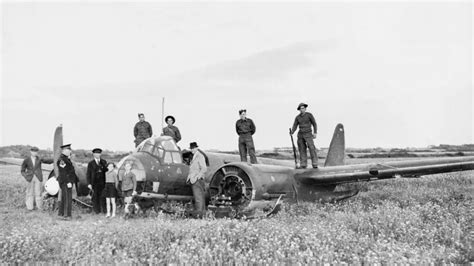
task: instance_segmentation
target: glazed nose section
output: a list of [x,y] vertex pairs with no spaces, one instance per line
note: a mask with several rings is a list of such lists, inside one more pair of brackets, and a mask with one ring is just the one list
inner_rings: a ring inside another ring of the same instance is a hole
[[146,177],[146,173],[143,164],[140,159],[132,154],[125,157],[121,160],[117,166],[118,168],[118,172],[119,180],[122,181],[124,175],[127,170],[128,166],[130,171],[134,174],[137,181],[137,182],[144,181]]

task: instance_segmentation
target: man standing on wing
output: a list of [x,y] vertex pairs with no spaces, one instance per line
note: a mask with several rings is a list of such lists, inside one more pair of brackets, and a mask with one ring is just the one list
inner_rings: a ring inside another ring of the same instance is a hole
[[36,147],[32,147],[30,150],[30,157],[25,158],[21,166],[21,173],[28,183],[26,191],[26,199],[25,201],[27,209],[31,211],[34,209],[34,202],[36,202],[36,206],[38,210],[42,210],[42,198],[41,194],[43,178],[42,171],[42,163],[51,164],[53,163],[53,159],[46,159],[38,157],[38,153],[39,149]]
[[246,117],[246,110],[239,110],[240,119],[236,123],[236,131],[239,136],[238,144],[239,148],[240,157],[242,162],[247,162],[247,152],[248,152],[250,159],[251,164],[257,164],[257,161],[255,153],[255,148],[252,135],[255,133],[256,129],[254,122],[249,118]]
[[[297,127],[299,126],[298,138],[297,139],[298,148],[300,156],[300,168],[307,168],[307,148],[309,148],[313,168],[318,168],[316,150],[313,139],[315,139],[317,135],[317,125],[315,120],[312,114],[305,111],[308,105],[304,103],[300,103],[297,108],[300,112],[300,114],[296,116],[292,129],[291,134],[295,132]],[[312,133],[314,129],[314,134]]]
[[175,123],[175,118],[172,116],[170,115],[165,118],[165,122],[167,123],[167,126],[163,128],[163,135],[172,137],[175,141],[177,144],[181,139],[181,135],[179,129],[174,125]]
[[205,213],[205,184],[204,180],[207,169],[205,158],[203,154],[198,150],[198,146],[196,142],[190,142],[190,149],[193,154],[193,157],[191,162],[190,167],[189,173],[187,179],[187,183],[191,184],[194,198],[195,200],[195,210],[197,218],[202,218]]
[[138,115],[139,119],[139,123],[138,121],[134,127],[135,144],[135,148],[136,147],[144,140],[152,136],[153,134],[152,128],[150,124],[146,120],[145,122],[145,117],[143,113],[139,113]]

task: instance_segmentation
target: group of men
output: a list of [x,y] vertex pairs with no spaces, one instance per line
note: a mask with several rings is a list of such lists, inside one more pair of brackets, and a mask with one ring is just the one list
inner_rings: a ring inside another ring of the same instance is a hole
[[[297,108],[300,113],[296,116],[291,130],[291,134],[295,133],[297,128],[299,127],[297,142],[300,159],[300,164],[299,168],[307,168],[307,151],[309,148],[313,168],[318,168],[316,148],[315,149],[314,140],[317,136],[317,125],[314,116],[305,109],[309,106],[304,103],[300,103]],[[239,136],[238,144],[241,161],[247,162],[247,154],[249,155],[251,164],[256,164],[257,162],[254,143],[252,137],[256,130],[256,127],[254,123],[251,119],[246,117],[246,110],[244,109],[239,110],[240,119],[236,123],[236,131]]]
[[[294,134],[299,126],[297,143],[300,157],[300,168],[307,168],[307,149],[309,149],[313,168],[318,168],[316,150],[313,139],[317,137],[317,126],[314,116],[305,109],[309,106],[301,102],[296,109],[301,113],[296,116],[290,133]],[[38,209],[42,210],[42,201],[41,190],[43,179],[41,167],[42,163],[53,164],[53,159],[39,158],[38,153],[39,149],[33,146],[30,150],[30,156],[24,159],[21,168],[21,173],[28,183],[26,191],[26,205],[28,210],[33,210],[35,201]],[[73,164],[70,159],[71,155],[71,143],[61,146],[62,153],[57,162],[59,173],[58,180],[61,198],[59,206],[59,215],[67,219],[71,219],[72,191],[73,185],[77,185],[78,181]],[[197,216],[202,216],[205,210],[205,186],[204,179],[208,164],[207,156],[199,148],[196,142],[191,142],[189,148],[193,155],[187,179],[187,183],[191,185],[194,197]],[[92,149],[93,160],[88,163],[87,172],[88,187],[92,193],[93,210],[97,213],[106,212],[105,199],[102,192],[105,186],[105,174],[107,170],[107,162],[101,158],[102,149],[98,148]],[[253,139],[256,129],[254,122],[246,116],[247,110],[239,110],[240,119],[236,121],[236,132],[239,136],[238,144],[241,161],[246,162],[249,154],[251,164],[257,164]],[[153,132],[150,124],[146,121],[143,113],[138,113],[139,120],[134,127],[135,146],[139,145],[142,141],[152,136]],[[167,124],[162,134],[172,137],[177,144],[181,139],[180,131],[174,124],[176,120],[173,116],[167,116],[165,120]]]
[[[139,121],[135,124],[134,128],[135,146],[136,147],[142,142],[153,135],[153,132],[151,124],[145,120],[145,116],[142,112],[138,114]],[[181,135],[179,129],[174,125],[176,121],[173,116],[169,115],[165,119],[167,126],[163,128],[162,135],[168,136],[172,137],[177,144],[181,139]]]
[[[316,150],[313,139],[317,137],[317,125],[314,116],[305,109],[309,106],[304,103],[300,103],[296,109],[301,113],[296,116],[291,130],[291,134],[295,133],[297,128],[299,127],[297,142],[300,159],[300,164],[299,168],[307,168],[307,150],[309,150],[313,168],[318,168]],[[241,162],[247,162],[247,154],[250,158],[250,164],[257,164],[257,161],[253,136],[256,131],[256,126],[252,119],[247,117],[247,110],[241,109],[239,112],[240,119],[237,120],[235,126],[238,137],[238,145]],[[139,120],[134,127],[135,145],[136,147],[144,140],[152,136],[153,132],[150,123],[146,121],[143,113],[138,114]],[[174,125],[176,120],[173,116],[168,116],[164,119],[167,125],[163,130],[162,135],[171,136],[177,144],[181,139],[181,135],[179,129]]]

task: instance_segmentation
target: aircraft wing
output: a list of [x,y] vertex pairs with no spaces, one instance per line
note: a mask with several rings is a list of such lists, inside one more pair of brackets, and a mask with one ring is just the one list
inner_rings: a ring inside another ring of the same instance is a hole
[[468,157],[442,158],[420,160],[400,161],[389,162],[369,164],[361,164],[325,167],[320,169],[308,169],[296,170],[295,176],[295,180],[302,183],[311,184],[336,184],[384,179],[399,177],[418,177],[424,175],[428,175],[441,173],[470,170],[474,170],[474,156]]
[[[23,159],[17,158],[0,158],[0,164],[5,164],[16,165],[21,166],[23,161]],[[44,171],[48,171],[48,172],[53,170],[53,166],[50,164],[42,164],[42,170]]]

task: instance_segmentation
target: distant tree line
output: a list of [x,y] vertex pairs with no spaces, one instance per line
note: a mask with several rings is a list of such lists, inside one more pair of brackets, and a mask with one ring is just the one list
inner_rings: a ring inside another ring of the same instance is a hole
[[[32,146],[30,145],[12,145],[0,147],[0,157],[17,158],[23,158],[29,156],[29,152]],[[77,149],[73,150],[74,161],[82,163],[86,163],[92,159],[92,150]],[[125,156],[129,154],[125,152],[115,152],[104,150],[102,153],[102,158],[108,161],[114,161],[114,162],[118,161]],[[38,153],[40,157],[52,157],[54,152],[50,149],[40,149]]]

